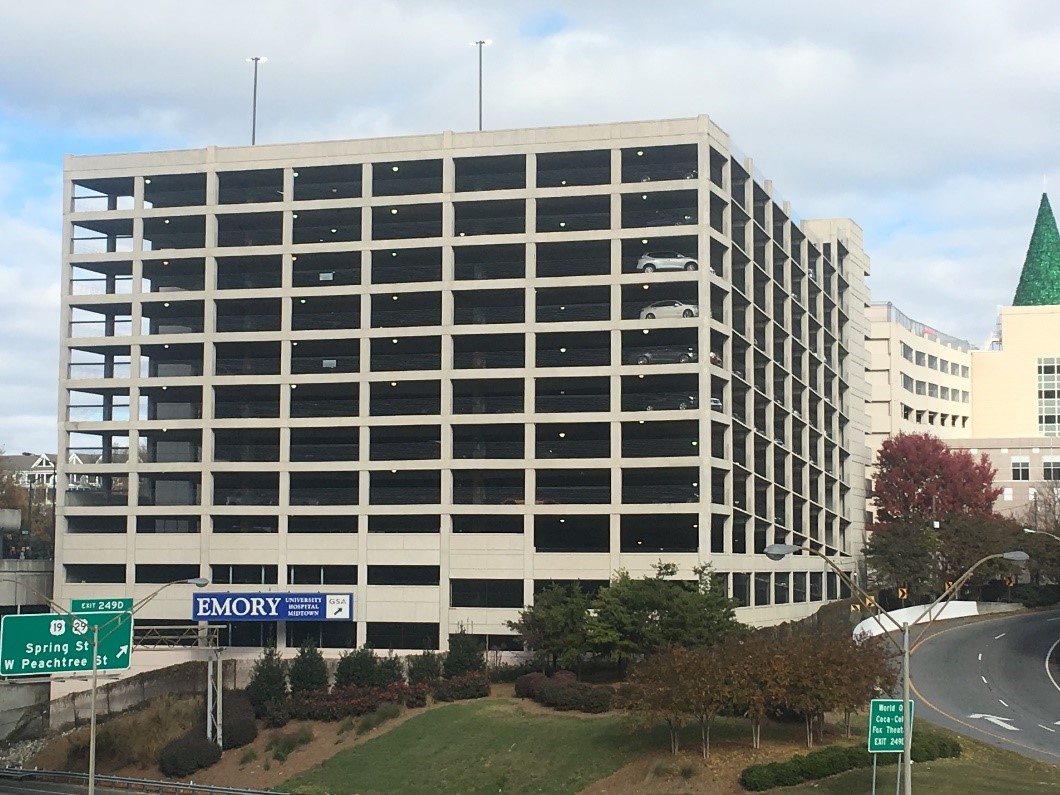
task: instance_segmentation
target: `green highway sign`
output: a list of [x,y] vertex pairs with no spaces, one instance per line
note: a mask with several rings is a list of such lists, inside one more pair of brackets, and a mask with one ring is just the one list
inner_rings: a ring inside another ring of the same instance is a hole
[[90,672],[92,668],[93,626],[99,626],[98,655],[97,669],[102,670],[129,669],[132,644],[132,618],[130,613],[124,611],[82,612],[76,615],[48,614],[5,615],[0,622],[0,676],[34,676]]
[[[904,718],[903,703],[901,699],[874,699],[871,701],[868,728],[868,752],[873,753],[904,752]],[[911,699],[909,705],[910,722],[912,719],[914,706]]]
[[82,612],[109,611],[130,611],[133,607],[133,598],[111,598],[109,599],[75,599],[71,601],[71,612],[77,613]]

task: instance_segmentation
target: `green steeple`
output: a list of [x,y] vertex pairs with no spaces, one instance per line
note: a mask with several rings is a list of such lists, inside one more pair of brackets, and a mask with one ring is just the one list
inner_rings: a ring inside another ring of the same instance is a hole
[[1043,193],[1034,228],[1031,237],[1020,279],[1013,301],[1013,306],[1060,305],[1060,234],[1047,195]]

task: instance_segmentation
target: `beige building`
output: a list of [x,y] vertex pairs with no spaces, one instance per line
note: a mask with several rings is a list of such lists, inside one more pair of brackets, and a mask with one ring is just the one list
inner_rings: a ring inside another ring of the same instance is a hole
[[1043,194],[1012,307],[1001,307],[994,337],[987,349],[972,352],[972,406],[971,437],[962,445],[987,454],[997,471],[996,484],[1003,489],[996,508],[1017,519],[1024,517],[1044,483],[1060,480],[1060,290],[1060,235],[1047,196]]
[[[599,588],[620,567],[644,575],[658,559],[673,561],[689,579],[696,564],[710,563],[747,622],[768,623],[807,615],[842,592],[836,578],[808,555],[773,564],[760,553],[769,542],[809,540],[848,568],[863,539],[867,260],[858,227],[848,220],[801,222],[708,118],[669,121],[67,158],[65,170],[59,484],[73,475],[100,479],[101,489],[80,493],[59,486],[55,599],[145,595],[170,580],[209,576],[210,592],[353,593],[352,621],[216,621],[226,646],[297,645],[309,637],[324,647],[442,648],[461,624],[494,649],[517,645],[504,624],[551,581]],[[171,587],[137,618],[149,623],[190,621],[191,593]]]
[[869,446],[874,455],[885,438],[901,433],[929,433],[948,441],[971,436],[970,424],[972,384],[971,373],[971,347],[968,342],[943,333],[932,327],[909,318],[889,302],[873,304],[866,309],[869,322],[868,350],[870,363],[867,373],[869,388],[868,414],[870,423]]

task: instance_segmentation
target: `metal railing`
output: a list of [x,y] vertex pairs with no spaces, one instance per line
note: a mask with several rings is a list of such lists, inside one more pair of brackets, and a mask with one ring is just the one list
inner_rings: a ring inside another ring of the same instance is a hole
[[[185,793],[212,793],[216,795],[271,795],[272,790],[259,790],[187,783],[176,781],[165,781],[96,774],[95,781],[111,788],[178,795]],[[0,771],[0,779],[23,780],[45,780],[74,783],[87,783],[88,774],[82,773],[32,768],[2,767]]]

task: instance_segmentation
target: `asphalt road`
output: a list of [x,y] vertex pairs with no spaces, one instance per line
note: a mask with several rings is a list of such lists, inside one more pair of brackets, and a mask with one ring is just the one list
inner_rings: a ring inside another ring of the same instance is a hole
[[[1060,764],[1060,669],[1047,670],[1046,659],[1052,647],[1060,641],[1060,610],[1018,614],[954,625],[941,625],[914,648],[911,657],[911,675],[915,705],[914,721],[925,719],[965,735],[1007,749],[1054,764]],[[911,637],[917,639],[915,627]]]

